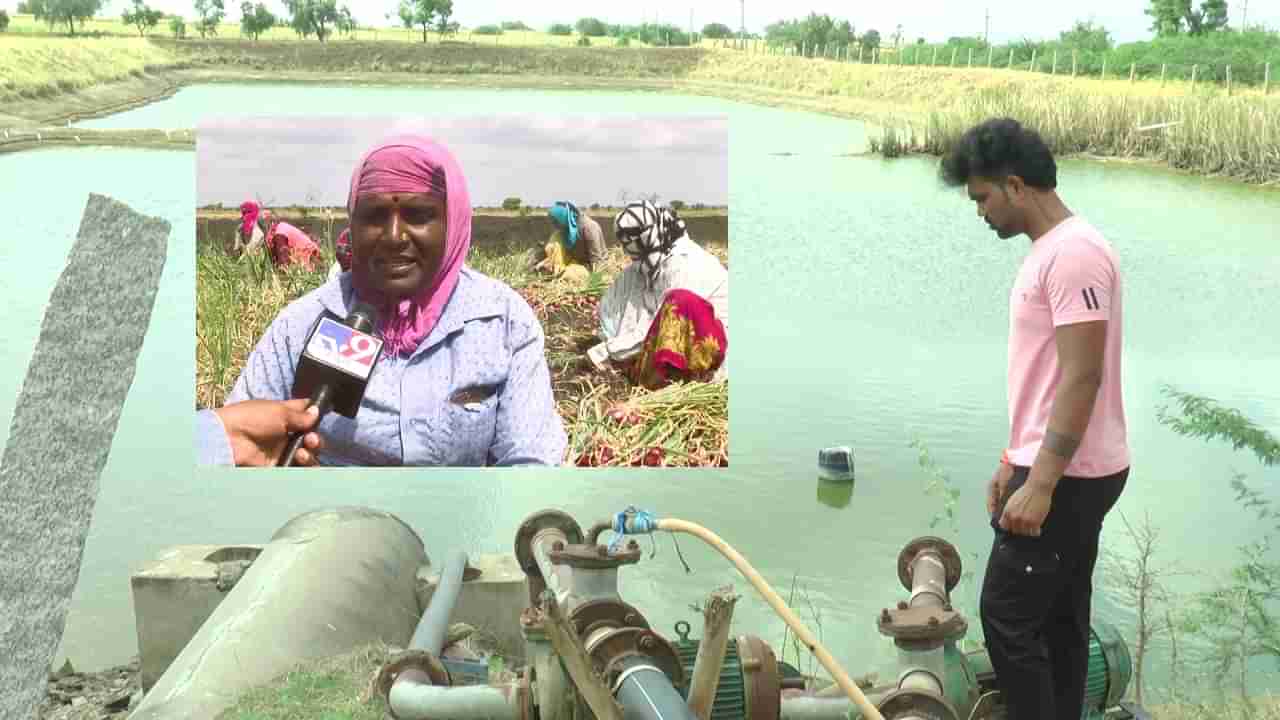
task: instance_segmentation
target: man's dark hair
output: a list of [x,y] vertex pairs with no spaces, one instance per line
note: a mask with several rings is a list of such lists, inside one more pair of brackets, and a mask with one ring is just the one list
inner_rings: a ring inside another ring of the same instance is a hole
[[965,185],[971,177],[999,180],[1009,175],[1018,175],[1029,186],[1044,190],[1056,189],[1056,164],[1051,151],[1037,132],[1023,127],[1019,122],[1011,118],[993,118],[971,128],[965,132],[941,162],[940,173],[943,182],[952,187]]

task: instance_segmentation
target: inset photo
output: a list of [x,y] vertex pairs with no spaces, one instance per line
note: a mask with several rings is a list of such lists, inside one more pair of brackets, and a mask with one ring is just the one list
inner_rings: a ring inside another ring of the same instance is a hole
[[201,465],[725,467],[728,463],[728,125],[725,116],[508,115],[473,117],[268,116],[207,118],[197,133],[196,448]]

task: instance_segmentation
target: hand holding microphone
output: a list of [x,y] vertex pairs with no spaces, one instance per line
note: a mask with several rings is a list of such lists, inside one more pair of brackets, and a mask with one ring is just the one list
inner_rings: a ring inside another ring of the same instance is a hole
[[[369,379],[380,356],[383,341],[373,334],[375,312],[372,306],[358,302],[344,322],[328,311],[318,319],[307,339],[295,373],[292,394],[295,399],[307,398],[319,418],[332,411],[349,418],[354,418],[363,398]],[[278,463],[281,467],[294,465],[294,454],[303,443],[304,433],[294,432]]]

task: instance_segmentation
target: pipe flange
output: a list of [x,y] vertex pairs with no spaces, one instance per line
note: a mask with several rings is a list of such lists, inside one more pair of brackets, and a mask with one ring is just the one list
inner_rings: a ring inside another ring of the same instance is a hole
[[638,563],[641,557],[641,551],[637,545],[634,549],[624,549],[614,553],[610,552],[608,547],[603,545],[567,544],[563,549],[550,551],[547,556],[552,565],[566,565],[575,569],[613,569],[624,565]]
[[746,720],[779,720],[781,705],[781,676],[776,658],[768,644],[758,637],[747,635],[738,637],[736,641],[745,684],[744,691],[746,705],[745,716]]
[[370,687],[370,693],[380,697],[390,705],[389,695],[392,685],[398,677],[407,671],[416,671],[424,674],[432,686],[447,687],[451,685],[451,679],[447,670],[440,660],[426,650],[409,649],[393,655],[374,677]]
[[933,536],[922,536],[911,541],[903,548],[898,557],[898,576],[904,588],[909,591],[913,588],[911,566],[919,553],[927,550],[936,552],[944,564],[946,579],[946,589],[949,594],[960,581],[962,573],[962,561],[957,549],[945,539]]
[[676,651],[666,639],[652,630],[636,627],[615,629],[597,640],[589,651],[594,671],[604,679],[607,687],[613,687],[623,669],[624,661],[634,657],[645,659],[659,668],[668,678],[674,687],[681,688],[685,682],[685,674]]
[[568,618],[576,634],[585,639],[593,632],[603,627],[609,626],[621,628],[632,627],[648,630],[650,626],[647,621],[637,609],[623,601],[608,599],[589,601],[575,607],[569,614]]
[[578,523],[569,515],[559,510],[549,509],[530,514],[521,524],[514,541],[514,553],[521,568],[526,574],[540,577],[541,573],[537,565],[532,545],[534,539],[542,530],[553,529],[558,530],[565,535],[565,545],[579,544],[583,543],[583,533]]
[[894,691],[883,697],[877,708],[886,720],[905,717],[918,718],[922,720],[959,720],[959,715],[955,708],[945,697],[929,692],[921,690],[908,689]]
[[955,611],[934,607],[910,607],[903,609],[884,609],[877,620],[877,626],[880,633],[899,641],[921,641],[938,643],[963,636],[967,630],[967,622],[961,614]]

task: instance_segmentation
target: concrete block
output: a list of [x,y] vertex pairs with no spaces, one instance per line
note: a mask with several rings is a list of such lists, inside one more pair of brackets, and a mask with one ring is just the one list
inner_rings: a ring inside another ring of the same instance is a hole
[[[0,467],[0,678],[0,718],[33,718],[46,694],[50,667],[63,633],[89,530],[99,483],[134,376],[161,277],[171,227],[167,221],[142,215],[106,196],[90,194],[67,264],[54,287],[16,404]],[[59,241],[54,238],[26,238],[30,242]]]
[[144,691],[149,691],[221,602],[243,573],[262,550],[263,545],[185,545],[167,549],[133,575],[131,581],[140,664],[140,681]]
[[[470,555],[469,566],[481,572],[478,577],[464,582],[450,622],[460,622],[469,624],[476,628],[479,638],[495,647],[497,652],[511,659],[522,660],[524,655],[524,643],[519,622],[520,613],[529,606],[527,581],[513,554]],[[418,572],[418,594],[421,607],[426,608],[439,582],[439,571],[427,565]]]

